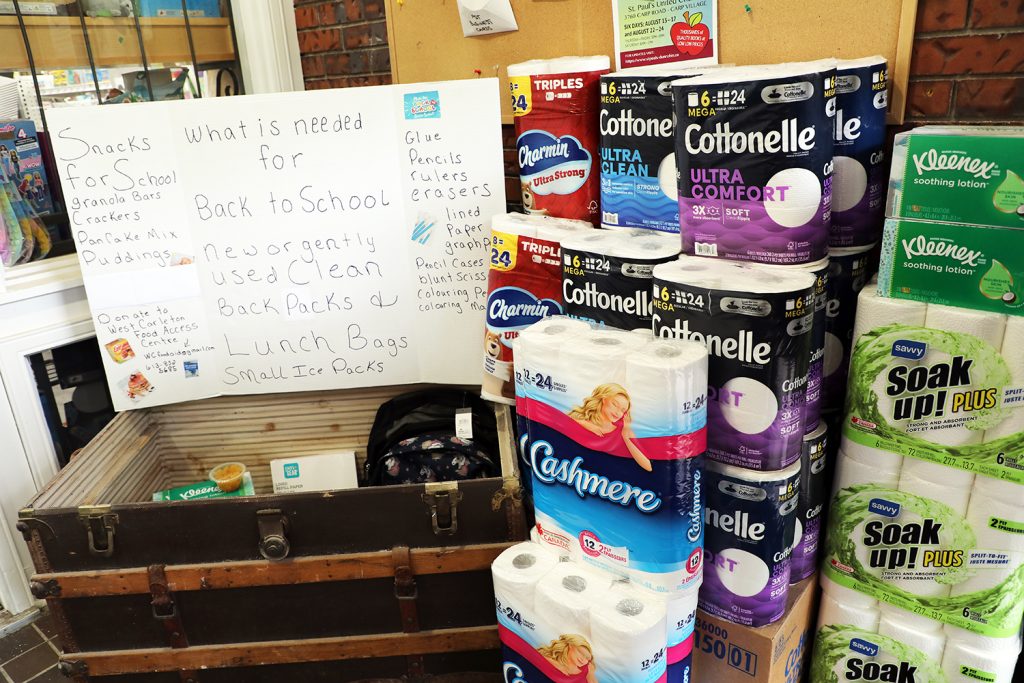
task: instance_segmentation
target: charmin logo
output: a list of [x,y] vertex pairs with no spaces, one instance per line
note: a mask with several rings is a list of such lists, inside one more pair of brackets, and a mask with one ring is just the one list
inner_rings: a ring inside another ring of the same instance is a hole
[[438,91],[425,91],[427,92],[410,93],[404,94],[404,109],[405,119],[412,120],[431,118],[441,118],[441,108]]
[[571,194],[584,185],[589,176],[592,163],[592,156],[582,145],[578,139],[572,136],[555,137],[547,131],[539,130],[529,130],[520,135],[517,144],[521,181],[529,184],[533,193],[541,195],[556,194]]
[[643,513],[652,513],[661,507],[662,499],[653,491],[635,486],[627,482],[616,480],[610,480],[605,476],[593,473],[582,467],[583,458],[578,456],[570,460],[558,458],[554,453],[554,446],[543,440],[530,445],[530,462],[535,478],[546,484],[560,483],[575,490],[580,497],[595,496],[624,507],[632,505]]
[[515,663],[506,661],[503,666],[503,676],[505,683],[529,683],[524,677],[524,671]]
[[988,162],[957,152],[948,152],[940,153],[933,148],[919,154],[913,154],[912,158],[916,167],[918,175],[922,175],[927,171],[961,171],[981,179],[989,179],[996,175],[996,162]]
[[896,340],[891,347],[891,356],[914,360],[919,360],[923,358],[927,348],[927,344],[923,342],[906,340]]
[[869,511],[876,514],[892,518],[894,518],[899,514],[901,507],[899,504],[882,499],[875,498],[870,501],[869,506]]
[[853,638],[850,642],[850,649],[853,651],[864,654],[868,656],[873,657],[877,655],[879,651],[879,646],[868,641],[858,638]]
[[979,266],[979,259],[983,257],[985,253],[959,245],[948,239],[929,239],[921,234],[909,239],[903,239],[901,242],[907,259],[911,260],[919,256],[934,256],[958,261],[962,265],[974,267]]
[[489,295],[487,307],[487,325],[494,328],[519,329],[531,324],[542,318],[553,315],[558,315],[563,312],[560,303],[551,299],[538,299],[531,293],[516,287],[503,287],[495,290]]

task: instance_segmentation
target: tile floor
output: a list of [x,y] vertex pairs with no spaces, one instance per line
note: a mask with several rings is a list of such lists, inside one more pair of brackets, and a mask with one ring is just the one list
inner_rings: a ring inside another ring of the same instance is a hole
[[67,679],[57,671],[56,666],[59,651],[57,644],[53,640],[56,634],[52,629],[48,616],[44,614],[31,624],[0,638],[0,683],[66,683]]

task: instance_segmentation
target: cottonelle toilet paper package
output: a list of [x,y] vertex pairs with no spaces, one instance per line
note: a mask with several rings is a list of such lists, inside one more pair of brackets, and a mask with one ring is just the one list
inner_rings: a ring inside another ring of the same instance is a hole
[[709,352],[709,405],[708,456],[717,461],[757,470],[781,470],[800,459],[805,428],[806,385],[811,351],[815,276],[797,269],[787,270],[683,256],[677,261],[654,267],[654,332],[660,337],[694,341],[704,344]]
[[790,565],[799,500],[800,460],[784,470],[773,472],[759,472],[708,461],[706,474],[705,547],[706,571],[699,598],[699,608],[710,614],[741,624],[758,627],[777,621],[785,612],[790,580]]
[[699,75],[700,70],[654,68],[650,67],[619,71],[601,77],[601,109],[599,122],[601,138],[601,227],[614,228],[639,228],[679,234],[679,212],[674,141],[675,117],[673,107],[671,83],[679,78]]
[[881,231],[887,181],[884,147],[885,143],[888,77],[888,64],[884,57],[875,56],[859,59],[838,61],[836,75],[836,109],[834,135],[834,166],[830,247],[853,247],[870,245],[878,241]]
[[599,152],[598,116],[600,76],[610,70],[610,59],[604,55],[584,57],[568,57],[511,64],[508,68],[523,202],[526,212],[597,222],[599,218],[599,175],[596,163]]
[[788,264],[814,262],[827,255],[830,225],[833,157],[833,121],[835,113],[835,60],[805,63],[721,68],[672,83],[676,113],[676,161],[678,169],[680,219],[684,253],[748,261]]
[[634,230],[618,232],[594,230],[563,241],[562,292],[566,315],[593,323],[629,330],[637,329],[650,330],[652,313],[651,284],[654,266],[677,258],[679,253],[679,236],[642,230]]
[[670,594],[700,582],[702,559],[702,458],[705,448],[707,353],[702,345],[672,340],[655,340],[648,336],[606,328],[575,333],[555,348],[540,327],[525,329],[517,342],[517,412],[526,419],[524,449],[531,467],[535,514],[542,541],[567,549],[573,557],[625,577],[641,587]]
[[493,564],[499,634],[502,643],[504,680],[537,683],[562,683],[592,681],[599,683],[659,683],[669,680],[666,650],[668,627],[665,601],[659,596],[614,579],[610,574],[572,561],[559,562],[535,543],[523,543],[506,550]]
[[830,497],[830,483],[827,456],[827,425],[823,422],[812,432],[805,435],[801,459],[799,494],[789,583],[793,585],[817,572],[821,514]]
[[558,284],[561,259],[560,242],[573,234],[594,231],[588,222],[510,213],[493,217],[491,232],[491,260],[488,277],[482,394],[487,399],[510,404],[514,402],[513,358],[512,342],[521,329],[547,316],[561,314],[563,310]]
[[843,409],[845,399],[847,376],[853,342],[853,330],[856,313],[858,296],[873,274],[870,270],[872,245],[863,247],[830,249],[829,263],[828,296],[826,306],[823,374],[821,392],[821,406],[823,411],[839,411]]

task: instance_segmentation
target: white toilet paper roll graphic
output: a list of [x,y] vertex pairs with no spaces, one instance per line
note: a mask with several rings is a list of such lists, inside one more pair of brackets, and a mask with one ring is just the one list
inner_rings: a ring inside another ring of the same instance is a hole
[[652,683],[664,677],[666,665],[666,610],[663,604],[639,591],[620,584],[615,586],[595,604],[590,614],[595,670],[598,680],[604,683]]
[[558,564],[558,557],[552,554],[539,544],[529,542],[515,545],[505,550],[494,561],[491,567],[495,596],[498,602],[499,619],[508,610],[512,613],[531,613],[534,609],[536,587],[540,580]]
[[593,570],[573,562],[561,562],[540,579],[536,587],[534,604],[538,622],[538,631],[543,641],[552,640],[567,634],[577,634],[591,642],[590,609],[607,593],[612,583],[612,576]]
[[910,622],[907,617],[917,616],[905,610],[889,605],[882,604],[881,609],[881,614],[877,632],[914,648],[936,660],[940,660],[945,646],[946,637],[940,622],[931,622],[926,626],[932,626],[931,630],[921,630],[917,625]]

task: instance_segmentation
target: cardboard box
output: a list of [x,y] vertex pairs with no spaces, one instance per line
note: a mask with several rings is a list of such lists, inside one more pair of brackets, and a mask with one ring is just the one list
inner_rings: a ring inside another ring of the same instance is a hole
[[906,220],[886,219],[879,275],[879,292],[882,296],[915,300],[1011,315],[1024,315],[1024,252],[1019,248],[1024,235],[1024,219],[1017,228],[979,226]]
[[693,650],[693,680],[720,683],[795,683],[801,682],[813,645],[814,628],[817,618],[818,587],[816,575],[790,588],[786,615],[776,623],[760,628],[743,626],[709,615],[701,610],[697,611]]
[[358,481],[356,471],[355,453],[351,451],[272,460],[270,464],[274,493],[287,493],[336,490],[358,488]]
[[222,491],[215,482],[208,480],[194,484],[174,488],[154,493],[152,497],[153,501],[184,501],[204,499],[255,495],[254,487],[250,473],[246,471],[243,475],[243,482],[240,488],[231,492]]

